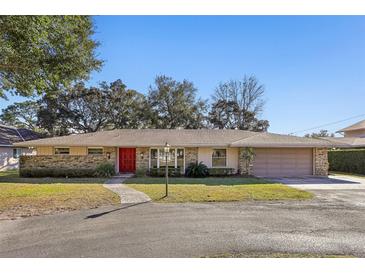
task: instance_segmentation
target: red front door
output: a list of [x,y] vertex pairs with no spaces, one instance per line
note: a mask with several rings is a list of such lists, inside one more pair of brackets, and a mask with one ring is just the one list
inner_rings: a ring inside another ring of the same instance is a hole
[[134,148],[119,148],[119,172],[130,172],[134,173],[136,168],[136,149]]

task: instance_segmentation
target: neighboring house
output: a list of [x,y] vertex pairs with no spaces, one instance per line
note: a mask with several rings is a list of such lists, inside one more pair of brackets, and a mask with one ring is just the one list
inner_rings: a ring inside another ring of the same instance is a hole
[[0,125],[0,172],[5,170],[18,168],[19,156],[22,155],[30,155],[36,152],[32,149],[28,148],[28,146],[18,146],[13,144],[16,142],[33,140],[39,138],[39,135],[32,131],[24,128],[20,129],[3,125]]
[[[183,172],[189,163],[201,161],[210,168],[232,168],[239,174],[251,174],[257,176],[277,176],[328,175],[327,148],[333,147],[330,141],[325,140],[267,133],[261,133],[239,130],[214,130],[204,129],[194,130],[176,129],[172,130],[164,129],[121,129],[115,130],[34,140],[19,143],[20,146],[36,147],[37,155],[22,158],[21,168],[94,168],[102,162],[108,161],[116,166],[116,172],[128,172],[145,171],[151,168],[161,168],[165,167],[164,147],[167,142],[171,147],[167,164],[170,167],[179,168]],[[253,148],[254,158],[250,165],[246,163],[245,148]]]
[[345,138],[350,137],[354,138],[355,137],[361,138],[365,138],[365,120],[363,120],[361,121],[356,123],[352,125],[337,131],[339,133],[343,133]]
[[356,123],[340,130],[336,133],[341,133],[345,136],[343,137],[329,137],[323,138],[331,142],[337,144],[336,146],[344,148],[365,148],[365,120]]

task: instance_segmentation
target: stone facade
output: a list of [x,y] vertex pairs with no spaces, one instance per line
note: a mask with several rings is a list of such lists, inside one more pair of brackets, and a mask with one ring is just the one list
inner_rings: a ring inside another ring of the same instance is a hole
[[186,167],[191,163],[196,163],[198,160],[198,148],[185,148],[185,167]]
[[149,163],[150,151],[148,147],[143,147],[145,148],[136,148],[136,172],[139,173],[146,173],[149,168]]
[[314,175],[321,176],[327,176],[328,174],[328,170],[329,166],[328,161],[328,153],[327,148],[314,148],[313,154],[314,160]]
[[55,168],[66,169],[95,169],[100,163],[108,162],[115,166],[116,160],[116,149],[113,147],[104,147],[104,151],[103,155],[42,155],[22,156],[20,157],[19,166],[20,169],[37,168],[51,169]]
[[[246,157],[245,156],[248,152],[247,153],[247,148],[243,147],[241,147],[240,149],[239,147],[238,160],[238,174],[243,175],[252,175],[253,159],[252,157],[251,162],[246,162],[248,161]],[[253,156],[254,158],[254,155]]]

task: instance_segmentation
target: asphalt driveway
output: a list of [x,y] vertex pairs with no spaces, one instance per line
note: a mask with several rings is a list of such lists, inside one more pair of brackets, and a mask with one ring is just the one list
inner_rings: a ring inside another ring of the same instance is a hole
[[317,199],[303,202],[266,202],[165,204],[147,203],[132,205],[122,205],[49,216],[27,218],[13,221],[0,221],[0,257],[192,257],[213,256],[235,252],[244,253],[299,253],[338,254],[365,257],[365,219],[364,208]]
[[269,178],[271,179],[285,184],[290,186],[309,191],[314,193],[318,199],[329,202],[351,206],[365,207],[365,178],[355,176],[345,175],[331,175],[328,177],[319,177],[311,176],[307,177],[285,178]]

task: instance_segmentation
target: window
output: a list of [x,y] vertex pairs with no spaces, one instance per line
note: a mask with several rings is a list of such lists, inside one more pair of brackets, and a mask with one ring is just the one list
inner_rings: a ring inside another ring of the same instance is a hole
[[[182,172],[184,169],[184,149],[182,148],[170,148],[170,151],[168,155],[167,162],[167,166],[170,168],[181,168]],[[166,159],[165,155],[164,148],[152,148],[154,149],[150,149],[150,168],[162,168],[166,166]]]
[[14,148],[13,151],[13,158],[19,158],[22,154],[22,149],[20,148]]
[[[175,149],[170,149],[169,154],[168,152],[167,162],[167,166],[170,168],[175,168]],[[164,151],[164,149],[159,149],[160,156],[159,161],[159,166],[161,167],[165,167],[166,165],[166,155]]]
[[158,161],[157,157],[158,153],[158,149],[151,149],[150,154],[151,152],[150,163],[150,167],[153,168],[157,168],[158,166]]
[[69,148],[62,148],[58,147],[60,148],[55,148],[54,150],[54,154],[61,155],[68,155],[69,153]]
[[177,157],[176,155],[177,161],[176,161],[177,163],[177,168],[181,168],[179,169],[184,170],[184,149],[177,149],[177,154],[176,152]]
[[212,158],[212,167],[225,167],[226,165],[226,149],[213,149]]
[[88,148],[88,155],[102,155],[103,153],[103,148]]

